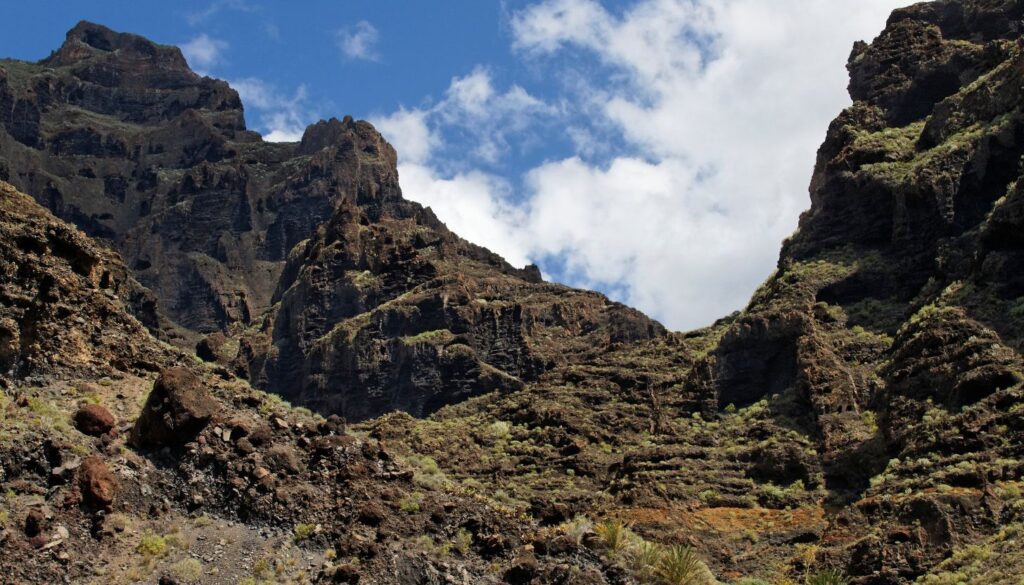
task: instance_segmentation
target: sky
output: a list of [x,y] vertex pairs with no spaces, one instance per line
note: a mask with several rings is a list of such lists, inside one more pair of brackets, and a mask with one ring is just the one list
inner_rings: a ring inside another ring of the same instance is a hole
[[0,24],[0,56],[38,61],[60,45],[67,30],[83,19],[180,47],[194,71],[226,80],[241,94],[248,126],[274,141],[298,140],[306,126],[322,118],[351,116],[372,121],[398,151],[400,181],[406,197],[429,206],[456,233],[501,254],[514,265],[538,264],[546,279],[595,290],[640,309],[677,331],[697,328],[742,307],[776,266],[781,241],[795,230],[800,212],[809,206],[808,185],[817,150],[830,120],[849,104],[845,63],[855,40],[872,40],[901,0],[451,0],[445,2],[317,0],[296,3],[262,0],[105,1],[85,3],[75,0],[5,1],[5,18]]

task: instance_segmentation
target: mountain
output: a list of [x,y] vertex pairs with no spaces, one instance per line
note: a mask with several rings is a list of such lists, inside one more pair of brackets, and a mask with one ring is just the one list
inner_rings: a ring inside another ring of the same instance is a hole
[[71,29],[63,46],[38,64],[0,59],[0,180],[0,264],[10,276],[0,287],[0,483],[8,495],[0,507],[1,569],[16,582],[131,580],[166,583],[294,581],[408,583],[1015,583],[1024,566],[1017,544],[1024,527],[1024,124],[1024,2],[1017,0],[939,0],[896,10],[873,43],[856,43],[849,59],[851,105],[829,126],[810,179],[810,207],[782,249],[778,266],[743,310],[696,332],[677,333],[599,294],[543,282],[536,267],[517,268],[450,232],[429,210],[402,198],[394,149],[367,122],[333,119],[310,126],[299,143],[270,144],[245,128],[242,103],[228,84],[191,73],[177,49],[84,22]]
[[[140,287],[131,279],[119,258],[5,183],[0,183],[0,267],[14,277],[0,286],[0,358],[9,369],[0,382],[0,477],[5,493],[0,509],[0,569],[5,583],[105,582],[220,583],[291,581],[420,583],[441,578],[449,582],[487,582],[496,564],[513,576],[525,571],[556,581],[568,563],[598,584],[606,571],[592,552],[572,548],[538,559],[522,553],[524,545],[537,539],[522,520],[467,494],[422,490],[408,464],[396,459],[384,443],[347,432],[343,421],[292,408],[276,396],[254,390],[224,370],[201,366],[193,358],[152,337],[130,311]],[[441,547],[456,548],[459,557],[435,564]]]
[[[537,268],[515,269],[499,257],[452,234],[430,211],[401,197],[394,150],[368,123],[334,119],[309,126],[300,143],[270,144],[245,128],[241,101],[225,83],[191,73],[178,49],[83,22],[70,31],[62,47],[38,64],[0,61],[0,102],[10,114],[0,135],[0,173],[62,218],[114,246],[157,301],[165,338],[187,346],[214,332],[203,345],[206,357],[219,357],[261,387],[321,411],[359,420],[399,409],[421,415],[474,394],[521,385],[553,366],[616,344],[665,334],[661,325],[598,294],[542,282]],[[235,337],[226,347],[224,332]]]

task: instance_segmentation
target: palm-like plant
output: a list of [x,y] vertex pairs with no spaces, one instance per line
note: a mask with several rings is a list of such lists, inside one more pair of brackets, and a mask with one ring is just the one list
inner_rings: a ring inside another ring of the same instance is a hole
[[705,585],[708,581],[708,571],[697,555],[690,546],[676,545],[666,549],[661,557],[657,573],[660,585]]
[[613,519],[608,519],[596,526],[595,530],[606,548],[612,554],[616,554],[625,550],[630,542],[630,532],[628,524],[619,520]]
[[661,546],[655,543],[646,542],[641,540],[629,551],[629,566],[641,583],[651,583],[657,575],[658,569],[662,561],[663,551]]

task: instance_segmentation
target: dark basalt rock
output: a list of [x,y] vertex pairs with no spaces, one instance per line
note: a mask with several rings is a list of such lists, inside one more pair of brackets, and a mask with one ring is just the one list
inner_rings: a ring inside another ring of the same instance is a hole
[[144,448],[174,447],[183,445],[195,438],[218,412],[218,407],[199,377],[183,366],[164,370],[156,381],[143,409],[131,432],[131,440],[134,445]]
[[[1020,200],[1021,158],[1024,153],[1024,117],[1019,106],[1024,69],[1020,2],[940,0],[895,11],[883,33],[871,44],[857,44],[849,61],[851,106],[834,121],[820,150],[810,189],[812,208],[803,214],[798,232],[784,243],[778,269],[710,353],[691,370],[685,388],[699,396],[703,414],[711,417],[727,407],[786,396],[804,411],[780,410],[782,421],[817,439],[825,483],[838,498],[855,501],[856,515],[838,514],[821,540],[841,537],[834,547],[825,547],[821,560],[843,564],[857,583],[904,583],[921,576],[953,550],[998,526],[998,512],[983,503],[988,483],[1020,474],[1010,466],[981,463],[949,471],[956,461],[992,461],[994,444],[1002,454],[1022,452],[1013,429],[1020,427],[1024,336],[1018,306],[1024,290]],[[810,467],[797,450],[780,446],[753,454],[747,475],[782,483],[807,477]],[[965,490],[936,496],[930,492],[937,483]],[[893,472],[899,461],[912,463]]]
[[52,215],[27,196],[16,191],[7,183],[0,183],[0,269],[6,276],[0,280],[0,375],[21,376],[62,372],[94,375],[119,367],[129,370],[149,370],[162,360],[172,361],[171,354],[148,335],[142,323],[155,321],[153,296],[132,278],[118,256]]
[[[83,22],[58,52],[38,64],[0,61],[0,175],[29,190],[35,200],[121,251],[150,294],[135,282],[114,254],[7,187],[0,186],[0,288],[0,384],[18,388],[7,410],[37,407],[23,376],[60,376],[163,369],[178,357],[148,336],[142,324],[199,351],[210,375],[165,368],[130,435],[140,460],[125,461],[123,504],[158,515],[205,508],[258,526],[305,527],[311,548],[331,546],[346,563],[324,563],[320,579],[422,583],[504,578],[511,582],[630,582],[624,567],[600,560],[606,544],[595,531],[551,527],[581,514],[630,522],[648,540],[691,543],[717,574],[731,580],[748,575],[803,578],[822,568],[841,568],[857,585],[908,583],[947,568],[954,552],[1013,533],[1000,528],[1020,521],[1019,489],[1024,455],[1024,150],[1022,2],[1015,0],[938,0],[896,11],[874,43],[855,45],[849,64],[852,104],[830,125],[810,182],[811,206],[782,250],[778,267],[744,310],[699,331],[679,335],[598,294],[543,282],[536,267],[518,268],[451,233],[430,211],[401,197],[394,151],[368,123],[345,118],[316,123],[294,144],[267,144],[245,129],[238,97],[225,84],[190,73],[177,50]],[[63,497],[59,513],[102,513],[114,501],[102,470],[122,463],[100,458],[80,467],[57,438],[0,447],[0,481]],[[298,404],[345,416],[317,419],[231,381],[234,371]],[[410,550],[409,542],[423,535],[469,547],[444,559]],[[493,509],[486,499],[498,496],[533,513],[531,521]],[[24,551],[47,546],[49,516],[42,516]],[[96,481],[71,482],[71,469],[93,468]],[[116,453],[116,432],[88,444]]]
[[[141,281],[154,292],[164,315],[163,333],[173,339],[196,342],[191,332],[210,333],[237,322],[244,324],[267,308],[286,254],[329,216],[336,199],[362,192],[360,175],[374,163],[351,158],[313,157],[309,145],[263,143],[257,134],[245,130],[242,105],[236,92],[221,81],[200,77],[189,69],[178,48],[158,45],[139,37],[83,22],[70,31],[62,48],[40,63],[0,62],[0,110],[9,116],[0,132],[0,157],[11,181],[62,218],[78,224],[87,234],[111,240]],[[315,142],[321,150],[329,144],[364,153],[376,148],[381,157],[395,156],[378,135],[349,120]],[[362,145],[365,140],[377,141],[375,147]]]
[[[160,555],[161,541],[153,536],[151,546],[138,547],[145,534],[168,534],[168,526],[182,526],[181,538],[210,534],[218,551],[204,563],[210,577],[238,558],[218,552],[231,544],[225,530],[246,535],[243,554],[276,555],[299,525],[310,538],[294,543],[310,553],[332,547],[344,561],[297,569],[328,582],[396,582],[396,574],[414,584],[432,578],[445,582],[485,582],[493,579],[494,567],[507,567],[527,544],[534,527],[522,518],[499,511],[482,499],[414,484],[414,473],[388,446],[359,434],[348,434],[340,417],[320,418],[261,393],[219,368],[197,366],[192,359],[157,342],[127,311],[131,280],[116,255],[53,216],[28,197],[0,183],[0,266],[10,278],[0,280],[0,322],[9,336],[3,348],[12,368],[0,374],[0,431],[0,479],[8,528],[0,526],[0,570],[8,581],[20,583],[82,582],[105,570],[117,571],[124,556],[158,559],[150,578],[191,579],[178,557]],[[67,420],[95,421],[94,412],[76,417],[82,399],[96,395],[116,413],[134,413],[153,369],[164,366],[130,434],[109,432],[96,439],[67,429]],[[577,566],[595,583],[617,582],[596,557],[553,551],[535,564],[538,576]],[[469,540],[470,548],[442,559],[414,544],[427,533],[441,543]],[[485,561],[476,549],[478,541],[492,543]],[[177,364],[182,362],[211,375],[202,378]],[[405,499],[415,499],[419,508],[401,508]]]

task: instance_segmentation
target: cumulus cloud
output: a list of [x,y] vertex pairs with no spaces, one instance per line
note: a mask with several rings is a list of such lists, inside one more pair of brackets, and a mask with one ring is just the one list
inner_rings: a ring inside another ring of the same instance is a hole
[[873,37],[897,2],[889,0],[770,2],[759,0],[696,2],[685,0],[647,0],[616,16],[591,0],[547,0],[513,17],[514,46],[526,55],[553,54],[570,47],[588,52],[622,76],[598,97],[604,117],[617,125],[627,142],[640,148],[646,159],[617,158],[602,168],[575,159],[547,165],[531,172],[531,228],[537,252],[570,258],[568,278],[576,283],[622,289],[624,299],[679,327],[696,327],[741,306],[775,263],[779,242],[794,229],[799,212],[808,204],[807,186],[816,151],[829,121],[848,101],[844,63],[854,40]]
[[429,166],[413,163],[401,163],[399,169],[403,192],[411,195],[418,201],[428,206],[463,238],[486,247],[500,254],[513,265],[523,266],[529,263],[528,246],[524,245],[521,228],[524,223],[524,211],[509,202],[511,189],[507,182],[495,175],[478,171],[457,174],[446,178]]
[[[408,163],[424,163],[433,157],[435,163],[462,171],[467,154],[477,163],[496,165],[508,151],[513,137],[521,139],[530,126],[557,114],[558,109],[531,95],[518,85],[512,85],[503,91],[496,88],[490,71],[484,67],[475,67],[468,75],[453,77],[442,99],[433,105],[410,109],[402,108],[391,114],[372,117],[371,121],[394,143],[402,161]],[[448,145],[442,138],[443,133],[458,140],[461,149],[446,160],[441,160]]]
[[509,150],[509,137],[522,133],[531,124],[537,123],[541,118],[554,114],[556,109],[531,95],[518,85],[513,85],[504,91],[498,91],[494,86],[491,72],[483,67],[477,67],[466,76],[453,78],[444,99],[433,111],[448,129],[456,129],[471,136],[474,145],[471,153],[484,162],[494,164]]
[[409,110],[401,107],[399,110],[387,116],[378,117],[372,120],[378,130],[387,136],[399,154],[403,162],[415,164],[425,163],[437,147],[441,145],[441,138],[436,131],[428,125],[428,119],[430,112],[420,109]]
[[353,60],[379,61],[379,55],[376,48],[379,38],[379,32],[372,24],[364,20],[362,20],[353,25],[339,30],[336,34],[337,45],[346,59]]
[[[829,121],[847,104],[845,62],[854,41],[875,36],[899,0],[643,0],[614,13],[595,0],[542,0],[512,15],[513,48],[522,58],[565,81],[557,108],[517,87],[497,92],[486,67],[453,80],[442,102],[420,113],[431,140],[419,139],[411,159],[401,169],[405,194],[431,206],[455,231],[512,258],[557,267],[556,276],[572,284],[600,288],[679,329],[700,326],[743,306],[754,289],[773,269],[781,240],[795,228],[799,212],[809,204],[807,188],[816,152]],[[575,154],[543,163],[527,172],[516,195],[498,178],[464,166],[446,171],[445,137],[481,130],[471,151],[479,162],[494,161],[535,124],[555,119],[564,124]],[[598,77],[579,75],[592,60],[600,65]]]
[[198,72],[205,71],[223,61],[223,55],[229,46],[227,42],[213,38],[203,33],[179,46],[190,67]]
[[264,139],[271,142],[292,142],[300,140],[307,125],[318,117],[307,103],[307,88],[302,84],[290,95],[283,93],[274,86],[258,78],[244,78],[230,81],[230,85],[238,92],[247,111],[256,112],[257,128],[261,130]]

